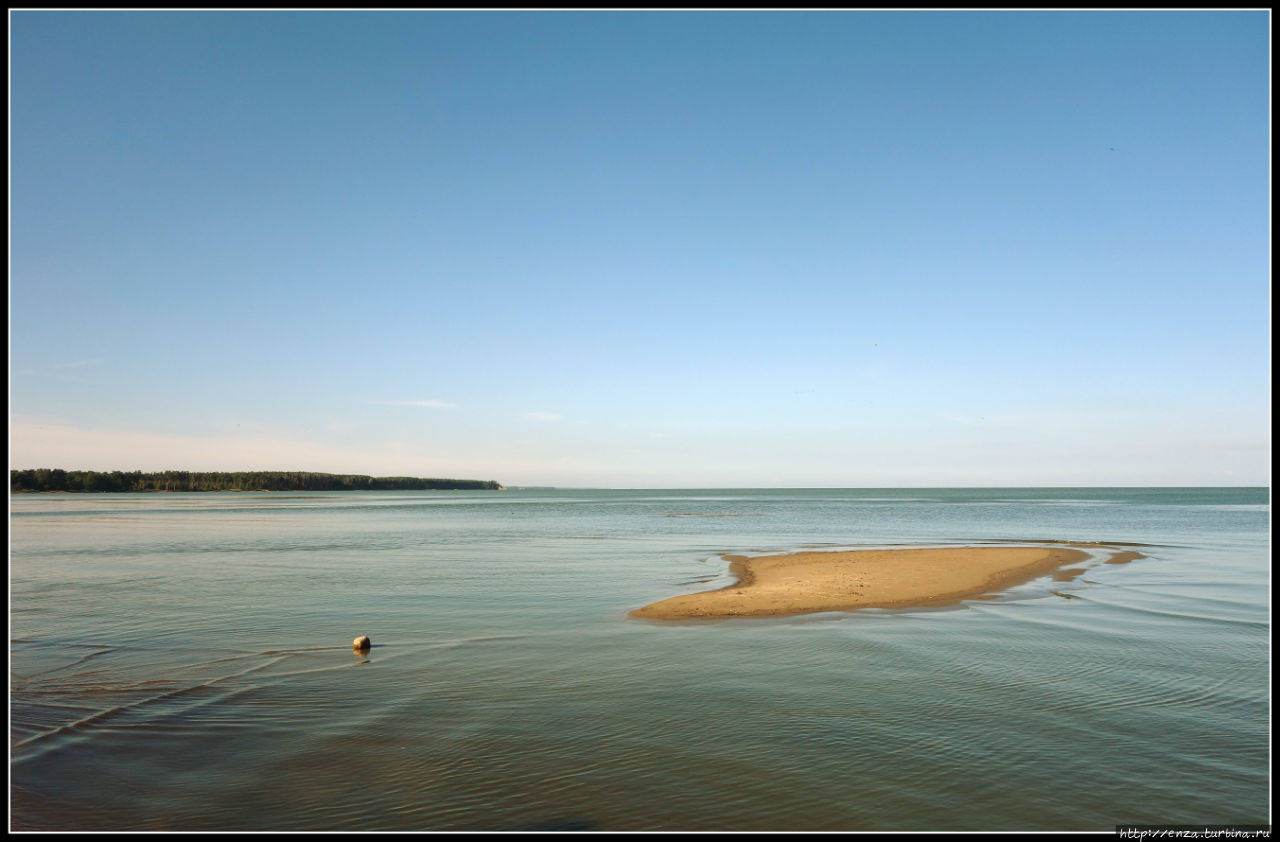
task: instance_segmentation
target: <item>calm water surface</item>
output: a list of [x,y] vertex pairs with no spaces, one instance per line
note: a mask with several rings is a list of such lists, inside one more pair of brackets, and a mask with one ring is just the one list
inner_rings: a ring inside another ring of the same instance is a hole
[[[1118,823],[1269,823],[1270,517],[1268,489],[1066,489],[943,489],[417,492],[15,496],[10,498],[10,828],[116,830],[1108,830]],[[1134,543],[1147,557],[1120,565],[1098,550],[1073,581],[1039,581],[947,610],[833,612],[786,619],[661,623],[628,620],[627,611],[665,597],[730,584],[722,554],[912,545],[1067,541]],[[362,657],[349,641],[368,633],[375,647]]]

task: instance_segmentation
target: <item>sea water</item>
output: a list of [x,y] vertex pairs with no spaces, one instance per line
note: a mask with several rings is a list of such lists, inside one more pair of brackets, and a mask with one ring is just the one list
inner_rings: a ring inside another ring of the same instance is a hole
[[[434,830],[1112,830],[1116,824],[1269,823],[1270,491],[1256,488],[1051,489],[559,490],[459,492],[22,495],[10,496],[10,815],[11,829],[319,831]],[[663,598],[731,584],[723,555],[869,547],[1029,544],[1106,541],[1145,556],[1122,565],[1097,548],[1073,580],[1045,579],[946,609],[833,612],[777,619],[664,622],[630,620],[627,611]],[[350,643],[363,633],[375,644],[362,655]]]

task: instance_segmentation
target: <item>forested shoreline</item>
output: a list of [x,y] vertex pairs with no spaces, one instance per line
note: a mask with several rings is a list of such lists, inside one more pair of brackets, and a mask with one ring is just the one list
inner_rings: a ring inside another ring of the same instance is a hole
[[338,475],[314,472],[259,471],[231,472],[197,472],[173,470],[160,472],[122,471],[107,472],[38,468],[11,471],[10,493],[63,492],[95,493],[106,492],[325,491],[403,490],[504,490],[497,481],[404,477],[375,477],[363,475]]

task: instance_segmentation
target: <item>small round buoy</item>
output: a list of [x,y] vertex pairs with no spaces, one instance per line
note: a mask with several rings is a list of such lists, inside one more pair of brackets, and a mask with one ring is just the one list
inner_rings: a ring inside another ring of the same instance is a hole
[[371,639],[366,635],[362,635],[354,639],[353,644],[354,649],[363,651],[371,648]]

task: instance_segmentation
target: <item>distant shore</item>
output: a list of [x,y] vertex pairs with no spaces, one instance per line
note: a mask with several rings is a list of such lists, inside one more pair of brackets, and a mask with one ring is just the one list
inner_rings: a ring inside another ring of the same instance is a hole
[[10,493],[96,493],[314,491],[429,490],[506,490],[496,481],[397,476],[383,477],[303,471],[196,472],[184,470],[169,470],[160,472],[71,470],[42,468],[10,470]]
[[[632,611],[629,616],[642,619],[686,619],[778,616],[862,608],[895,608],[945,605],[1003,590],[1049,574],[1090,556],[1080,549],[1040,547],[959,547],[807,552],[761,557],[725,556],[738,583],[718,590],[672,597]],[[1128,552],[1125,561],[1141,554]]]

